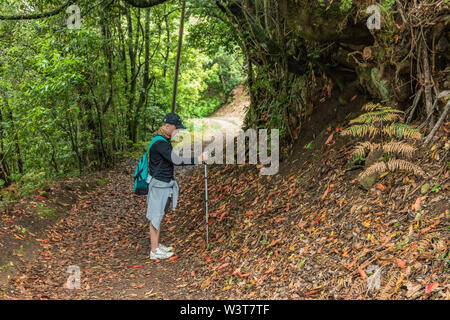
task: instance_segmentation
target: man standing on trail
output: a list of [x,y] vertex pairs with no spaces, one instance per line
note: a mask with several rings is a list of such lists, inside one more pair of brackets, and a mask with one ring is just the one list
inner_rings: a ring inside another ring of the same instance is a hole
[[[179,129],[186,129],[183,125],[179,116],[175,113],[168,113],[163,120],[163,124],[159,129],[156,136],[163,137],[153,142],[150,148],[149,155],[149,175],[147,179],[149,185],[147,197],[147,211],[146,216],[150,221],[150,244],[151,248],[150,255],[150,259],[167,259],[173,255],[172,248],[159,243],[160,229],[160,224],[163,217],[168,212],[170,200],[172,200],[172,209],[175,210],[177,204],[179,187],[174,178],[174,165],[195,165],[195,157],[189,158],[179,158],[176,154],[172,152],[172,147],[170,139],[175,136]],[[197,159],[199,164],[207,160],[207,153],[203,152]]]

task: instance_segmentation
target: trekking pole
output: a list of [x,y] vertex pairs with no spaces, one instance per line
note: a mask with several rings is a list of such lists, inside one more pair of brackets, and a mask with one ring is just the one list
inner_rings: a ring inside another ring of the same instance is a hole
[[207,177],[207,165],[205,161],[204,165],[205,177],[205,195],[206,213],[206,247],[208,250],[209,244],[209,236],[208,231],[209,233],[208,226],[208,196]]

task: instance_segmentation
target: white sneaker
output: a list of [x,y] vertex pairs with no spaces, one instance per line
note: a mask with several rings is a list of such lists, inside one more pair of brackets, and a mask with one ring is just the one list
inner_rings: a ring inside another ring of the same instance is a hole
[[174,248],[170,246],[166,246],[160,243],[158,248],[162,251],[167,252],[169,252]]
[[160,259],[160,260],[169,258],[170,257],[175,253],[171,252],[168,252],[162,251],[159,247],[154,251],[156,252],[150,251],[150,259],[153,260]]

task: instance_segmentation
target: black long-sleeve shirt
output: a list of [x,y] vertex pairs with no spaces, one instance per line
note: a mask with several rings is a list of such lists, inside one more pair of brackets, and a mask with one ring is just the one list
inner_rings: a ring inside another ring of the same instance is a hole
[[[187,158],[179,158],[176,154],[172,152],[173,148],[170,139],[164,137],[168,142],[163,140],[159,140],[154,143],[150,149],[149,154],[149,167],[150,175],[156,179],[162,181],[166,182],[170,182],[174,177],[174,165],[195,165],[195,157]],[[174,164],[174,160],[180,164]]]

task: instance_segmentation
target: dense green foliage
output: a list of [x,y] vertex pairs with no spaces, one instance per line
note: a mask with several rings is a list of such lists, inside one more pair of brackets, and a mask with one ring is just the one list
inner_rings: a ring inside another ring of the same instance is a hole
[[[187,12],[179,82],[177,111],[184,118],[205,116],[217,108],[226,98],[231,89],[245,78],[250,97],[250,105],[244,121],[244,128],[278,128],[281,134],[281,144],[287,148],[299,137],[302,129],[318,105],[343,92],[349,83],[356,83],[361,92],[375,99],[400,108],[414,104],[405,115],[407,120],[426,115],[426,124],[430,129],[443,122],[443,103],[436,95],[450,85],[449,69],[448,2],[430,0],[417,2],[385,0],[376,2],[380,12],[380,30],[366,27],[368,19],[373,16],[366,10],[374,1],[364,0],[323,1],[319,0],[84,0],[0,0],[0,183],[7,185],[17,181],[27,173],[41,173],[51,176],[83,171],[109,166],[118,154],[126,152],[148,140],[158,126],[163,114],[171,109],[182,2],[186,4]],[[69,30],[66,10],[73,2],[82,10],[82,27],[78,30]]]
[[[179,25],[181,10],[178,2],[171,1],[155,7],[139,9],[120,2],[104,2],[76,1],[82,12],[82,27],[78,30],[67,29],[67,16],[65,12],[48,18],[16,21],[0,21],[0,185],[6,186],[12,183],[26,182],[26,177],[35,176],[50,178],[109,166],[120,153],[127,152],[141,141],[149,140],[165,113],[171,111],[172,92],[176,58]],[[176,110],[184,119],[206,116],[221,105],[233,87],[242,81],[242,58],[229,26],[222,20],[209,17],[193,2],[188,2]],[[42,12],[55,5],[55,1],[0,1],[0,14]],[[220,28],[222,33],[203,33],[208,29]]]

